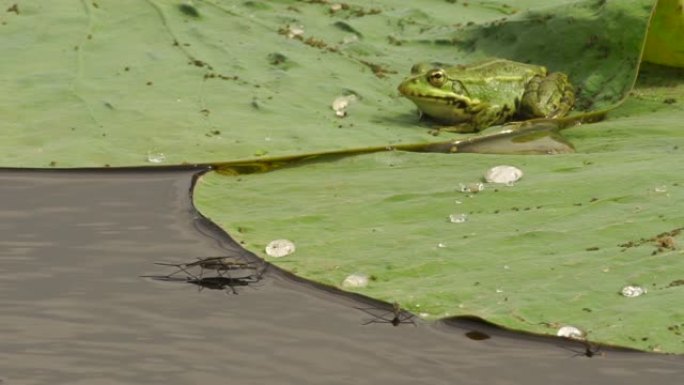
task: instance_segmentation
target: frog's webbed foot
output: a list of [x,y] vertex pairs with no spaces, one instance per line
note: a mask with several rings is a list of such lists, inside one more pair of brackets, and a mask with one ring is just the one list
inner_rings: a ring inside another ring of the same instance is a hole
[[575,99],[574,89],[567,77],[564,73],[557,72],[544,76],[538,75],[532,78],[526,87],[521,103],[521,113],[526,116],[532,117],[555,118],[565,116],[573,106]]

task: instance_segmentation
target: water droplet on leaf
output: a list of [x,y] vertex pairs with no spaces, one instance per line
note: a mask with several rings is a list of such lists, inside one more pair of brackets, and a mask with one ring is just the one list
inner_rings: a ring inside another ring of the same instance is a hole
[[585,333],[578,328],[573,326],[563,326],[559,328],[557,332],[557,336],[562,337],[576,339],[584,339],[585,337]]
[[449,216],[449,221],[452,223],[463,223],[467,221],[467,214],[452,214],[450,215]]
[[295,247],[294,243],[286,239],[280,239],[269,242],[265,249],[267,255],[271,257],[278,258],[286,256],[295,252]]
[[517,181],[523,176],[523,171],[513,166],[504,165],[500,165],[492,168],[488,170],[485,174],[485,180],[489,183],[493,183],[511,185]]
[[156,153],[148,152],[147,156],[147,160],[149,163],[153,163],[158,164],[163,163],[166,159],[166,158],[165,154],[160,152]]
[[620,293],[624,296],[627,297],[637,297],[647,293],[645,292],[647,292],[645,288],[635,285],[626,285],[628,286],[623,287]]
[[362,288],[367,286],[369,282],[369,278],[366,274],[360,273],[353,273],[345,278],[342,283],[342,288]]

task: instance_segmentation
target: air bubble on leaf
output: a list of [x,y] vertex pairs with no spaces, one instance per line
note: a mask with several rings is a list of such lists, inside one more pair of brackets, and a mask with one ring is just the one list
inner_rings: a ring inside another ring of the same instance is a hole
[[478,183],[466,183],[468,184],[460,183],[459,186],[459,191],[465,193],[476,193],[480,192],[484,190],[484,184],[482,183],[476,182]]
[[437,247],[440,248],[445,248],[448,246],[444,243],[438,243]]
[[523,171],[513,166],[505,165],[500,165],[487,170],[484,177],[488,183],[495,183],[500,184],[513,185],[517,181],[523,176]]
[[462,223],[466,222],[468,218],[467,215],[468,214],[456,213],[458,214],[453,214],[449,215],[449,222],[454,223]]
[[585,333],[577,327],[573,326],[566,325],[559,328],[557,332],[557,336],[566,338],[579,339],[584,339],[585,337]]
[[351,95],[346,95],[337,97],[332,103],[331,107],[335,112],[336,116],[343,117],[347,115],[347,111],[346,110],[349,105],[357,100],[357,96],[353,94],[349,94]]
[[646,289],[640,286],[634,285],[628,285],[624,287],[623,287],[620,293],[624,296],[627,297],[637,297],[647,293]]
[[342,288],[362,288],[367,286],[369,282],[369,278],[368,275],[361,273],[353,273],[345,278],[342,283]]
[[295,247],[294,243],[286,239],[280,239],[269,242],[265,249],[267,255],[271,257],[278,258],[286,256],[295,252]]
[[158,153],[148,152],[147,157],[147,161],[150,163],[158,164],[163,163],[166,159],[166,158],[165,154],[160,152]]

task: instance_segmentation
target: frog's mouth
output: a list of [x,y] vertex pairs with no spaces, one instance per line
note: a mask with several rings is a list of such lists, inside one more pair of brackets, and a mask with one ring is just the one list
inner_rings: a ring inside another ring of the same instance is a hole
[[411,87],[407,84],[401,84],[398,88],[399,92],[404,96],[416,102],[416,100],[421,100],[427,103],[432,103],[441,104],[453,108],[465,110],[470,105],[477,102],[466,96],[452,92],[436,89],[431,89],[429,93],[416,92],[415,88]]
[[458,123],[472,120],[472,106],[479,104],[479,100],[473,100],[464,96],[452,93],[444,92],[438,93],[433,91],[429,94],[425,94],[413,92],[400,88],[399,91],[406,97],[413,101],[420,110],[425,114],[435,119],[449,123]]

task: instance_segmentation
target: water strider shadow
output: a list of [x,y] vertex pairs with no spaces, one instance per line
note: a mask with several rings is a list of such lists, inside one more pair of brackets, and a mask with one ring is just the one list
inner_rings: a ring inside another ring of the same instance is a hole
[[236,256],[221,256],[196,258],[188,262],[177,263],[165,262],[153,262],[157,265],[176,268],[172,272],[165,275],[143,275],[142,277],[164,282],[183,282],[195,285],[198,289],[223,290],[227,293],[238,294],[237,287],[256,286],[269,266],[266,262],[253,255],[238,255]]

